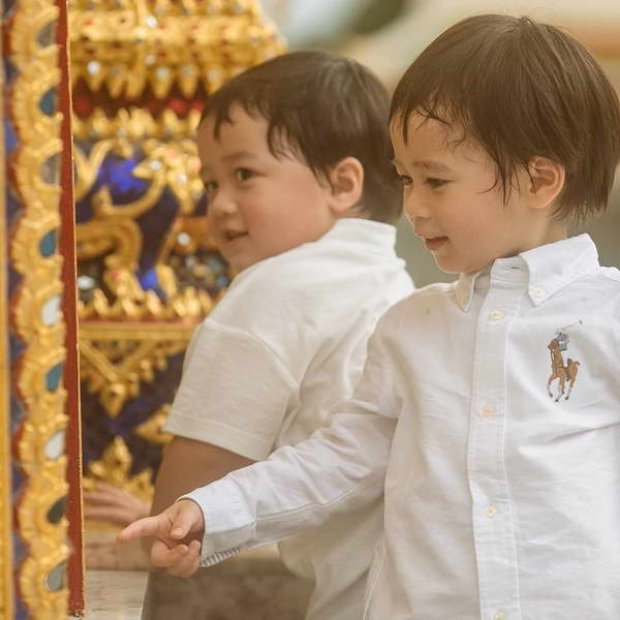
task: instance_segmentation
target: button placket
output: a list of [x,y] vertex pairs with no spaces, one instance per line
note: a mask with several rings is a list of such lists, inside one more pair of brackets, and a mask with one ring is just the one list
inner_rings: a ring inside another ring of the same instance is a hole
[[524,281],[513,286],[491,286],[479,317],[476,338],[476,353],[474,365],[473,403],[468,446],[468,463],[470,486],[473,502],[473,526],[481,596],[483,617],[492,618],[495,613],[510,613],[511,620],[519,620],[520,616],[514,527],[508,501],[508,485],[503,459],[504,428],[506,423],[505,402],[506,379],[504,373],[508,329],[518,311],[521,299],[528,289]]

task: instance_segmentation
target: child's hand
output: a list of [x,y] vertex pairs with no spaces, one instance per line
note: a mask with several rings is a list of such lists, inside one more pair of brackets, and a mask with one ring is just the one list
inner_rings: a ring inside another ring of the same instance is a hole
[[180,500],[158,515],[144,518],[131,524],[118,534],[117,538],[118,542],[126,542],[141,537],[154,537],[150,558],[152,566],[166,569],[170,574],[181,577],[188,577],[195,573],[198,568],[200,556],[201,542],[204,532],[204,521],[202,512],[196,503],[190,500]]
[[93,491],[84,491],[84,515],[86,519],[100,520],[124,527],[133,522],[149,515],[149,504],[123,489],[104,483],[97,483]]

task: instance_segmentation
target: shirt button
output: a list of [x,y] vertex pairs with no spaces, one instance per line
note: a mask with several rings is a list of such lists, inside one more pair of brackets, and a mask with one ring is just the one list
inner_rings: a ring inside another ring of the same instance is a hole
[[489,505],[485,511],[485,515],[490,519],[491,519],[496,515],[498,511],[496,506],[492,505]]
[[494,310],[490,315],[491,320],[495,321],[499,321],[503,319],[505,316],[504,312],[503,312],[499,310]]
[[542,298],[543,294],[543,290],[540,288],[537,287],[532,289],[532,295],[536,298]]
[[489,405],[484,405],[486,406],[482,407],[481,412],[484,417],[492,417],[495,413],[495,409],[493,406]]
[[493,619],[494,620],[508,620],[508,619],[507,615],[502,612],[498,612],[494,614]]

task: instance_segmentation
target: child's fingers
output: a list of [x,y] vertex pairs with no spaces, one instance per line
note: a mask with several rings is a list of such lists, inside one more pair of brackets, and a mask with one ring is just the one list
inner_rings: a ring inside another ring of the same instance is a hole
[[164,568],[169,569],[179,563],[189,550],[188,545],[182,543],[178,544],[171,548],[161,541],[155,540],[151,548],[150,559],[151,565],[158,568]]
[[168,568],[168,572],[174,576],[186,578],[191,577],[197,570],[199,566],[201,544],[197,541],[192,541],[189,546],[187,551],[181,559],[173,565]]
[[181,501],[176,504],[177,510],[171,527],[170,536],[175,539],[180,540],[184,538],[191,532],[201,528],[203,519],[201,510],[193,501]]
[[158,533],[160,521],[160,516],[153,516],[151,517],[147,517],[134,522],[129,525],[117,535],[117,542],[127,542],[136,538],[154,536]]

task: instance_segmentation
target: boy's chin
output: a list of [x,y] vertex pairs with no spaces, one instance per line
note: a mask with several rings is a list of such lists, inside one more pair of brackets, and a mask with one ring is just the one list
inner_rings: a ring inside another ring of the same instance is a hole
[[433,256],[436,266],[444,273],[451,275],[459,275],[463,273],[476,273],[484,270],[488,267],[489,263],[470,261],[466,261],[450,260],[445,257],[438,256],[434,253]]
[[464,272],[458,266],[448,261],[443,260],[434,254],[433,253],[433,258],[436,265],[441,272],[451,275],[457,275]]

